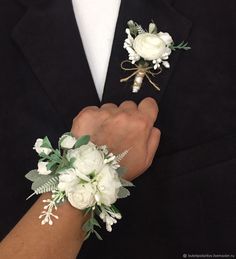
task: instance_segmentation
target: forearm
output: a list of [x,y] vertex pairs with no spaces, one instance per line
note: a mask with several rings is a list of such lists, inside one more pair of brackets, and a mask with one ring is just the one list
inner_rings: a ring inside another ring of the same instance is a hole
[[39,213],[42,211],[44,205],[41,200],[51,197],[48,193],[41,196],[15,227],[1,243],[0,246],[0,258],[8,259],[13,258],[19,259],[32,258],[46,258],[58,259],[56,258],[66,259],[75,258],[79,251],[83,243],[84,235],[82,228],[85,218],[80,210],[74,208],[67,202],[66,202],[58,207],[57,215],[59,216],[60,220],[54,220],[53,227],[47,224],[42,226],[41,222],[38,218]]

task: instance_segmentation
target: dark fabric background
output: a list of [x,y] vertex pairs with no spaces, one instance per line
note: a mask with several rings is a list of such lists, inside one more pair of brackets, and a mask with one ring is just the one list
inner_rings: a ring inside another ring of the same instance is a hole
[[[114,227],[112,234],[103,231],[104,242],[100,242],[93,238],[86,242],[78,258],[85,259],[95,258],[104,259],[166,259],[183,258],[183,254],[236,254],[236,83],[235,56],[236,0],[198,0],[194,1],[184,0],[123,0],[117,27],[107,79],[102,103],[112,101],[118,104],[127,98],[137,102],[148,95],[158,100],[160,112],[157,124],[161,129],[162,135],[161,143],[153,165],[146,173],[135,181],[135,187],[130,198],[118,202],[123,215],[123,219]],[[75,20],[70,0],[36,0],[28,1],[0,0],[0,175],[0,195],[1,199],[0,238],[4,237],[28,209],[35,200],[25,201],[30,192],[30,183],[24,179],[25,173],[36,166],[36,156],[32,150],[35,139],[46,135],[55,142],[60,134],[69,130],[74,116],[86,105],[100,105],[90,73]],[[119,78],[126,75],[119,69],[119,63],[128,56],[122,47],[125,34],[126,21],[131,18],[146,26],[152,18],[157,24],[160,30],[169,32],[177,43],[183,40],[188,41],[192,47],[191,51],[171,54],[171,69],[163,72],[157,80],[161,87],[161,93],[156,92],[153,88],[146,86],[136,95],[132,94],[129,85],[120,85]]]

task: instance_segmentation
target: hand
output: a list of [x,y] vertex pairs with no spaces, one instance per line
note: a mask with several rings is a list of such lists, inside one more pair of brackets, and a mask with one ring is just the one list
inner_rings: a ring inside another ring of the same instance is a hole
[[146,98],[137,105],[131,101],[124,101],[119,107],[111,103],[104,104],[99,108],[95,106],[90,106],[83,109],[74,119],[71,131],[75,137],[79,137],[83,135],[90,135],[92,142],[98,145],[107,145],[110,151],[115,154],[119,154],[126,150],[130,150],[128,154],[121,162],[121,165],[127,168],[128,170],[124,176],[127,180],[132,180],[144,172],[151,165],[160,140],[160,130],[154,127],[153,126],[158,114],[158,107],[155,100],[151,98]]

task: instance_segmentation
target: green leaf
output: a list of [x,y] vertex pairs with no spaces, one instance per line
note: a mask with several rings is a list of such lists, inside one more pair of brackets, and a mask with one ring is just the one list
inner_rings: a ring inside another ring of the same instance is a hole
[[74,148],[75,146],[75,148],[79,148],[80,146],[88,144],[90,140],[90,136],[89,135],[85,135],[81,137],[80,137],[75,144]]
[[121,183],[123,187],[134,187],[134,184],[133,183],[122,178],[120,178]]
[[120,213],[119,209],[113,204],[110,206],[111,211],[115,213]]
[[42,147],[52,149],[52,146],[47,136],[43,139],[43,142],[41,146]]
[[103,239],[102,238],[96,230],[93,231],[93,232],[96,236],[98,239],[102,241]]
[[32,170],[25,175],[25,177],[29,180],[33,182],[39,177],[40,177],[40,176],[37,170],[35,169],[33,170]]
[[123,187],[120,187],[118,194],[118,198],[125,198],[129,196],[130,194],[129,190]]
[[173,44],[173,42],[170,46],[170,49],[174,51],[178,49],[186,50],[190,50],[191,48],[192,47],[188,46],[188,42],[185,43],[183,40],[180,44],[176,45]]
[[97,226],[101,228],[101,227],[97,220],[93,217],[91,219],[91,224],[94,224],[92,225]]
[[88,207],[90,208],[85,208],[87,209],[83,210],[84,216],[88,215],[91,211],[92,209],[92,207]]
[[46,167],[47,167],[48,171],[49,170],[55,165],[59,163],[56,161],[52,161],[48,163]]
[[57,155],[59,157],[61,157],[61,154],[59,150],[57,148],[54,152],[56,156]]
[[51,160],[59,163],[61,162],[61,158],[59,157],[57,156],[59,155],[54,154],[53,153],[50,157]]
[[93,224],[91,224],[91,219],[88,219],[83,226],[84,227],[82,227],[85,232],[89,232],[89,231],[93,230]]
[[[88,239],[90,237],[91,233],[91,231],[88,231],[85,236],[84,241]],[[85,232],[86,232],[86,231],[85,230]]]

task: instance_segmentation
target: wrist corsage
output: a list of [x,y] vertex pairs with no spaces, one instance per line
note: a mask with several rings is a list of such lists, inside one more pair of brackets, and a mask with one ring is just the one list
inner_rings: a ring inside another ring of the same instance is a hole
[[148,31],[144,30],[141,25],[131,20],[130,20],[126,29],[127,38],[125,39],[124,46],[128,53],[128,60],[124,60],[121,64],[121,68],[132,73],[129,76],[120,80],[120,82],[126,82],[130,79],[134,77],[134,81],[132,87],[133,93],[137,93],[142,86],[142,84],[145,77],[153,87],[159,91],[160,91],[160,88],[152,79],[163,71],[162,67],[170,68],[170,64],[168,61],[170,55],[173,51],[182,49],[183,50],[188,50],[192,48],[188,46],[188,43],[182,42],[176,46],[170,34],[166,32],[159,31],[155,23],[151,22],[149,25]]
[[58,216],[54,212],[60,204],[67,200],[72,206],[83,211],[91,216],[83,226],[83,229],[86,233],[85,240],[94,232],[98,239],[102,239],[94,227],[100,227],[99,221],[94,217],[96,216],[106,224],[107,231],[111,232],[113,224],[117,223],[117,219],[121,219],[121,214],[114,204],[120,198],[124,198],[130,195],[129,190],[125,187],[132,187],[132,183],[122,178],[125,169],[120,167],[119,163],[129,151],[125,151],[119,155],[115,155],[109,152],[107,146],[97,146],[91,142],[89,136],[83,136],[78,139],[74,138],[70,133],[65,133],[59,140],[58,149],[53,149],[52,145],[47,137],[43,139],[37,139],[34,147],[40,158],[38,164],[38,168],[29,172],[26,176],[32,183],[33,194],[28,197],[48,192],[52,192],[51,199],[43,200],[45,204],[40,216],[42,226],[45,224],[53,225],[53,219],[58,219]]

